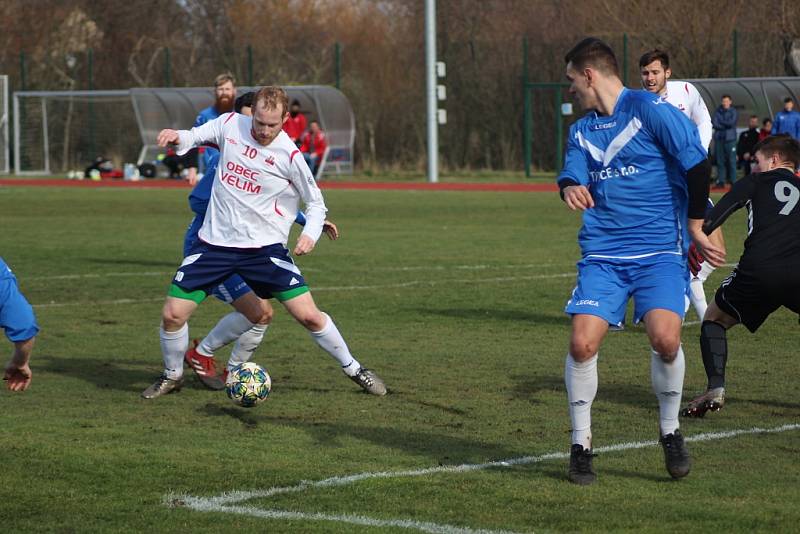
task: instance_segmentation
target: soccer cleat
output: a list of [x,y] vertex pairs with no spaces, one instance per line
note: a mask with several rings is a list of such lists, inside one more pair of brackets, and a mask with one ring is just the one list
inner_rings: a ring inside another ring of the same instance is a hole
[[141,397],[147,399],[151,399],[168,394],[174,391],[179,391],[183,384],[183,378],[173,379],[168,378],[164,373],[152,385],[142,392]]
[[673,433],[660,437],[659,441],[664,451],[666,468],[669,473],[675,480],[686,476],[690,470],[691,462],[689,454],[684,442],[684,438],[677,428]]
[[690,417],[703,418],[708,411],[715,412],[721,410],[725,402],[725,391],[723,387],[717,388],[709,389],[704,393],[691,401],[686,408],[681,411],[681,416],[686,417]]
[[378,396],[384,396],[387,392],[386,386],[381,378],[374,372],[374,371],[361,367],[355,376],[349,376],[349,378],[358,384],[362,388],[369,393]]
[[592,458],[595,456],[590,449],[584,449],[582,445],[578,444],[572,444],[570,454],[570,462],[568,474],[569,481],[579,485],[589,485],[595,482],[597,477],[592,468]]
[[225,383],[216,370],[216,364],[215,359],[211,356],[205,356],[198,353],[196,349],[198,342],[195,340],[193,347],[189,348],[185,354],[184,359],[186,363],[195,373],[200,381],[208,388],[214,390],[221,390],[225,388]]

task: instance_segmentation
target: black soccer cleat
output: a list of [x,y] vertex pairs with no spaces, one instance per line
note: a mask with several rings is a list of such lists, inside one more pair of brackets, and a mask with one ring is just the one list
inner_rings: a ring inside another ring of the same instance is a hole
[[716,412],[721,410],[725,403],[725,389],[721,387],[717,388],[709,389],[701,395],[692,400],[679,414],[683,417],[703,418],[707,412]]
[[580,485],[589,485],[595,482],[597,477],[595,473],[592,469],[592,458],[595,456],[590,449],[584,449],[582,445],[574,443],[571,447],[568,477],[571,482]]
[[682,435],[677,428],[673,433],[660,437],[659,442],[664,450],[665,462],[667,470],[674,479],[679,479],[685,477],[689,473],[691,465],[691,460]]

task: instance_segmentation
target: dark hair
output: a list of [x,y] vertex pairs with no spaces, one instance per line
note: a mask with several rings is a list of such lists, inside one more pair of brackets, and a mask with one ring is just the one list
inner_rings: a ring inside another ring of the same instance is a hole
[[299,100],[295,99],[291,102],[291,106],[297,106],[299,107],[301,105]]
[[750,119],[754,118],[758,119],[757,115],[752,115],[749,117]]
[[772,122],[772,119],[769,117],[765,117],[762,122],[762,125],[766,125],[767,122]]
[[588,64],[604,74],[612,74],[619,77],[619,69],[616,57],[610,46],[598,38],[588,37],[576,44],[565,56],[565,63],[569,64],[571,62],[574,69],[582,71]]
[[728,94],[723,94],[721,98],[722,99],[728,98],[728,99],[732,100],[732,97]]
[[789,96],[788,96],[784,99],[784,103],[786,103],[793,102],[793,98]]
[[769,158],[774,154],[779,154],[785,162],[790,162],[795,170],[800,166],[800,142],[788,135],[782,134],[770,136],[757,143],[754,147],[752,153],[760,152]]
[[236,98],[234,105],[234,109],[237,113],[241,113],[242,107],[253,107],[253,100],[256,93],[252,91],[247,93],[243,94]]
[[667,52],[658,49],[654,49],[642,55],[639,61],[639,67],[641,68],[647,66],[655,61],[659,61],[665,70],[670,67],[669,56]]

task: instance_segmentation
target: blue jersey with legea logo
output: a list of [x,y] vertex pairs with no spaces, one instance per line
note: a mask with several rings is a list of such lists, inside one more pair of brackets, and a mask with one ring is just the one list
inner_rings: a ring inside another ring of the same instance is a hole
[[572,125],[569,135],[564,167],[557,180],[575,181],[588,188],[596,206],[584,211],[579,241],[583,257],[634,258],[666,253],[683,255],[688,247],[688,236],[686,230],[688,195],[685,176],[687,171],[708,157],[695,125],[676,108],[658,96],[645,91],[623,89],[610,116],[602,116],[592,111]]

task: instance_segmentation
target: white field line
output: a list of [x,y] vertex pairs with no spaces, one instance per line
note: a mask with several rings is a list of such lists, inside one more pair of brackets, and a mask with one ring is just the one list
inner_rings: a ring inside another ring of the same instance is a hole
[[[402,471],[366,472],[347,476],[333,477],[317,481],[303,481],[293,486],[274,487],[262,490],[228,492],[212,497],[204,497],[171,494],[164,497],[164,503],[169,506],[184,506],[190,509],[205,512],[222,512],[253,516],[269,519],[279,519],[338,522],[358,525],[408,528],[436,534],[508,534],[506,530],[476,530],[449,525],[400,519],[387,520],[375,519],[357,515],[348,515],[296,512],[236,505],[242,502],[254,499],[261,499],[283,494],[300,493],[317,489],[348,485],[366,480],[416,477],[447,473],[464,473],[487,469],[539,463],[551,460],[568,459],[569,452],[552,452],[537,456],[528,456],[476,464],[464,464],[453,466],[444,466]],[[757,427],[693,435],[685,438],[686,442],[699,442],[733,438],[744,435],[781,433],[800,429],[800,422],[769,428]],[[627,442],[595,448],[594,452],[598,454],[646,448],[657,446],[658,441]]]

